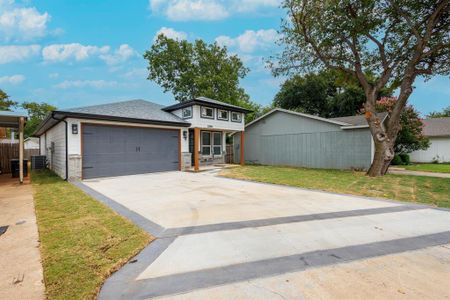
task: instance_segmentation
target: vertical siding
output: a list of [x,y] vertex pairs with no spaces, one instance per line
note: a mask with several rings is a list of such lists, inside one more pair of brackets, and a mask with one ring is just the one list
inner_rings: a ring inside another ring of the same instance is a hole
[[[49,164],[49,168],[61,177],[65,179],[66,173],[66,154],[65,131],[65,122],[61,122],[46,132],[46,134],[42,135],[41,138],[42,145],[47,145],[41,148],[42,155],[46,155]],[[54,144],[54,153],[51,152],[51,147],[52,141]]]
[[431,146],[426,150],[421,150],[410,153],[411,161],[416,162],[423,162],[421,163],[432,162],[438,156],[440,162],[450,162],[450,137],[434,137],[430,138]]
[[[245,162],[270,165],[283,165],[313,168],[349,169],[351,168],[366,169],[370,166],[372,156],[372,138],[368,129],[342,130],[339,126],[284,113],[274,113],[278,116],[269,117],[247,128],[245,142]],[[234,161],[239,162],[240,135],[234,134]]]

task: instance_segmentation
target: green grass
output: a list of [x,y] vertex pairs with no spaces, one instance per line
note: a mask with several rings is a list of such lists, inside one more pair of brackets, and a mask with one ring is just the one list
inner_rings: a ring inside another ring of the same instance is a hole
[[148,234],[104,205],[90,197],[79,189],[69,183],[64,181],[49,171],[32,172],[32,181],[40,240],[40,248],[43,265],[47,299],[94,299],[102,284],[111,273],[117,270],[132,257],[147,245],[153,239]]
[[401,166],[408,170],[416,171],[435,172],[446,173],[450,173],[450,163],[443,163],[439,164],[416,164],[404,166]]
[[266,166],[252,166],[248,166],[232,168],[222,171],[221,175],[226,177],[293,186],[327,191],[332,192],[384,198],[406,201],[424,203],[440,207],[450,207],[450,179],[420,176],[390,175],[386,175],[382,177],[372,178],[367,176],[362,172],[357,172],[337,170],[311,169],[301,168]]

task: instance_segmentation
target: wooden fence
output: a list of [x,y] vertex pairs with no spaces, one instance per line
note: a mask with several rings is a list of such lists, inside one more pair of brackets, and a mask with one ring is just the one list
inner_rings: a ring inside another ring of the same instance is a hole
[[[10,160],[13,159],[18,159],[19,157],[19,144],[17,143],[0,143],[0,170],[4,173],[10,173],[11,171],[10,164]],[[39,149],[26,149],[24,152],[24,158],[30,160],[32,155],[39,155]]]
[[231,164],[232,162],[233,164],[233,145],[231,144],[227,144],[226,146],[226,150],[225,163]]

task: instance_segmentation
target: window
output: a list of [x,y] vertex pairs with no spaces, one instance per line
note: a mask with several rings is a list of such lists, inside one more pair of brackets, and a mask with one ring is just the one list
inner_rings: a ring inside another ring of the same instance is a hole
[[228,111],[224,110],[217,110],[217,115],[218,113],[217,119],[220,120],[224,120],[228,121]]
[[213,108],[207,107],[201,107],[201,117],[206,118],[208,118],[213,119],[214,117]]
[[191,107],[187,107],[182,109],[182,118],[192,118],[192,105]]
[[216,132],[202,131],[201,134],[201,151],[202,155],[207,156],[215,155],[215,156],[223,154],[222,153],[222,133],[220,132]]
[[234,122],[238,122],[239,124],[242,120],[242,114],[237,112],[232,112],[231,115],[231,120]]
[[202,155],[206,155],[207,156],[211,155],[211,137],[210,132],[204,131],[203,131],[201,137],[201,151]]

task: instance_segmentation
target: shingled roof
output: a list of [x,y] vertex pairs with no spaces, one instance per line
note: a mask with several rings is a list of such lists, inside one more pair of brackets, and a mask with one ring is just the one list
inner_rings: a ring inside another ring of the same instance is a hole
[[421,120],[424,124],[423,132],[425,136],[431,137],[448,136],[450,137],[450,117],[447,117],[443,118],[434,118]]
[[[350,116],[334,118],[330,118],[329,120],[331,120],[346,123],[350,125],[355,126],[368,125],[364,115],[357,115],[355,116]],[[382,112],[384,113],[378,113],[377,116],[380,120],[384,121],[388,114],[387,112]]]

